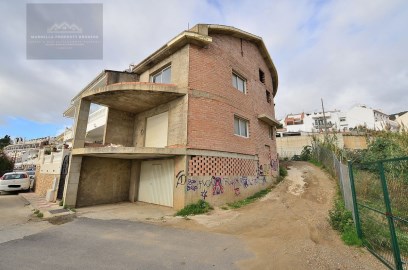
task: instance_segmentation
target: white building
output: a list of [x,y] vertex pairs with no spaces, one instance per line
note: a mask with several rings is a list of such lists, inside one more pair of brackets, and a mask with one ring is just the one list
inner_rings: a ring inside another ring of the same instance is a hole
[[[104,130],[107,119],[107,107],[102,106],[98,106],[94,111],[90,113],[87,126],[86,133],[86,143],[101,143],[103,139]],[[71,146],[74,135],[71,127],[66,129],[64,133],[64,142],[70,146]],[[73,118],[74,112],[68,110],[63,115],[67,117]]]
[[[325,131],[325,126],[330,131],[345,132],[358,127],[364,127],[373,130],[389,130],[393,131],[398,130],[399,125],[396,121],[390,120],[390,117],[386,114],[380,111],[361,105],[353,107],[345,113],[338,110],[328,111],[323,114],[322,112],[290,114],[282,121],[283,126],[286,132],[290,133],[303,132],[321,133]],[[326,119],[326,125],[325,122],[325,117]]]

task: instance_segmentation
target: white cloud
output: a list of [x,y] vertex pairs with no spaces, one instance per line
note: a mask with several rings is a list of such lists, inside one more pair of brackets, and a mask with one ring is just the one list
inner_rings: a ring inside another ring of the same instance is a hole
[[391,113],[407,109],[408,70],[406,66],[407,60],[408,35],[405,28],[408,23],[408,4],[404,1],[312,1],[308,0],[282,1],[135,1],[104,1],[104,60],[42,60],[25,60],[25,1],[0,2],[0,15],[3,21],[0,39],[0,92],[1,100],[0,123],[7,116],[13,115],[40,122],[62,123],[62,114],[73,96],[78,92],[103,69],[125,70],[130,63],[138,63],[180,32],[197,23],[213,23],[231,25],[262,37],[277,67],[279,76],[279,90],[275,101],[278,117],[283,117],[286,113],[303,111],[318,110],[320,106],[320,97],[324,98],[327,108],[346,109],[355,103],[364,103]]

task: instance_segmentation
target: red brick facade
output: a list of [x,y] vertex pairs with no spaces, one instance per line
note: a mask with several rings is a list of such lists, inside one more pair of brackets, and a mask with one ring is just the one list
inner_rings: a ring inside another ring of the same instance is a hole
[[[272,77],[262,56],[256,44],[246,40],[226,35],[215,34],[211,35],[213,42],[203,48],[190,44],[189,59],[189,102],[188,125],[188,148],[213,150],[254,155],[258,155],[261,164],[268,164],[271,158],[276,159],[276,145],[273,137],[269,139],[269,126],[257,118],[260,113],[275,117],[274,108]],[[249,121],[249,138],[244,138],[234,134],[234,114]],[[233,71],[246,79],[246,95],[232,86],[232,75]],[[259,69],[263,70],[265,77],[265,83],[260,82]],[[271,92],[269,104],[267,100],[266,91]]]

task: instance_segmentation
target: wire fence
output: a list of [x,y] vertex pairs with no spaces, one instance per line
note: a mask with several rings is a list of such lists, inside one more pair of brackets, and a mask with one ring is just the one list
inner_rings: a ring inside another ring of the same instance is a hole
[[313,154],[315,159],[320,162],[333,177],[338,180],[340,189],[346,208],[352,212],[358,234],[369,251],[387,266],[388,268],[398,270],[408,270],[408,161],[408,157],[386,160],[381,160],[369,163],[345,164],[341,162],[346,158],[336,156],[331,150],[319,144],[313,145]]
[[329,149],[323,146],[319,145],[314,145],[314,155],[315,159],[321,163],[334,178],[338,181],[341,193],[344,200],[345,206],[348,210],[352,212],[354,218],[354,213],[352,192],[350,182],[350,178],[348,166],[342,163],[340,159]]
[[354,164],[350,165],[351,171],[351,183],[354,189],[357,212],[358,216],[356,222],[357,232],[362,240],[364,245],[380,260],[391,269],[402,270],[408,270],[408,163],[408,157],[400,158],[364,163]]

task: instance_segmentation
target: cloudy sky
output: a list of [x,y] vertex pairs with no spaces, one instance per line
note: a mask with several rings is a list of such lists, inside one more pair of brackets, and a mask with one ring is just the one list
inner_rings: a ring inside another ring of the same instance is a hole
[[72,97],[104,69],[124,70],[132,63],[137,63],[182,31],[198,23],[208,23],[230,25],[262,37],[277,68],[279,76],[279,88],[275,100],[277,118],[283,118],[286,114],[307,111],[311,112],[320,110],[320,98],[324,99],[326,109],[348,109],[355,104],[364,104],[391,114],[408,109],[408,1],[404,0],[292,0],[236,1],[230,0],[142,1],[126,0],[87,1],[82,3],[103,3],[103,60],[28,60],[26,53],[26,3],[52,3],[56,1],[46,1],[0,0],[0,136],[9,135],[30,138],[55,135],[71,124],[71,120],[62,117],[63,111],[67,108]]

